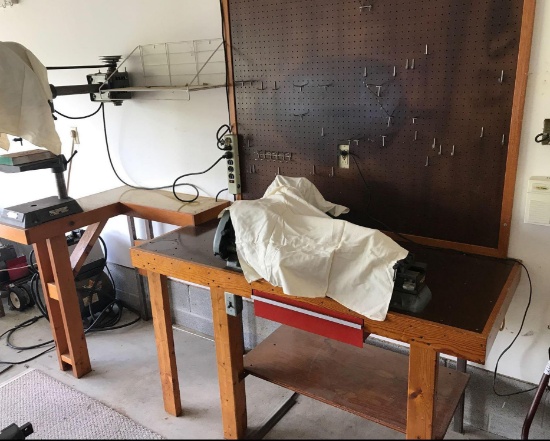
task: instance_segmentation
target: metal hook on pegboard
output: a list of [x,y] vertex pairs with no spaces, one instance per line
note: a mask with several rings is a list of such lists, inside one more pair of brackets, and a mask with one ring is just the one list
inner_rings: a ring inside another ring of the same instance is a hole
[[307,80],[306,79],[305,83],[301,84],[293,84],[294,87],[296,87],[300,88],[300,92],[304,91],[303,90],[303,86],[304,87],[309,84],[309,81]]
[[333,86],[333,82],[332,82],[325,84],[321,84],[316,87],[322,87],[324,90],[325,92],[327,89],[327,87],[329,87]]
[[304,113],[300,114],[292,114],[295,116],[300,116],[301,120],[303,120],[303,117],[308,114],[309,114],[309,110]]

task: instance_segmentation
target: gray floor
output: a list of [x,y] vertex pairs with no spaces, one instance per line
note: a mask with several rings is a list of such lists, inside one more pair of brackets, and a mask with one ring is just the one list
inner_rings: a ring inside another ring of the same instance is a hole
[[[175,330],[175,343],[184,415],[177,418],[164,413],[152,322],[148,321],[119,330],[92,334],[87,337],[93,371],[78,381],[70,373],[59,370],[55,353],[48,353],[24,365],[18,365],[0,374],[0,384],[30,367],[40,369],[53,377],[98,400],[165,437],[175,439],[223,439],[214,344],[210,339],[182,330]],[[402,434],[325,404],[300,396],[296,404],[264,439],[405,439]],[[249,428],[253,429],[259,427],[278,405],[291,395],[289,391],[256,378],[248,377],[246,382]],[[24,346],[51,339],[50,327],[44,318],[35,324],[18,332],[12,342]],[[34,308],[27,312],[8,311],[6,307],[6,316],[0,319],[0,333],[39,313]],[[0,342],[0,361],[14,361],[26,359],[40,351],[27,351],[20,353],[6,346],[4,337]],[[449,431],[445,439],[505,439],[489,433],[465,427],[465,435]]]

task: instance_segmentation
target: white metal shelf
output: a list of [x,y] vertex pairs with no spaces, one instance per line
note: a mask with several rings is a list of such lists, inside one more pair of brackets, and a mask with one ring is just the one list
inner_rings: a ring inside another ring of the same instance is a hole
[[[169,43],[160,43],[138,46],[128,55],[100,88],[99,93],[120,92],[186,92],[186,98],[180,98],[190,100],[190,92],[226,87],[225,54],[220,50],[224,43],[222,39],[195,40]],[[135,86],[123,88],[103,89],[109,78],[117,72],[136,51],[139,51],[140,61],[144,86]],[[187,61],[181,61],[181,55],[186,55],[195,59]],[[182,67],[191,67],[195,67],[182,72]],[[181,48],[193,48],[188,51],[182,51]],[[147,83],[152,81],[160,84],[151,85]],[[185,77],[192,78],[188,81],[184,81]],[[206,66],[210,68],[205,70]]]

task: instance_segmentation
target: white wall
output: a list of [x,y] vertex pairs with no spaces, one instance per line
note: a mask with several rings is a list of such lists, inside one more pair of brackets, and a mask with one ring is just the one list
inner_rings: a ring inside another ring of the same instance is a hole
[[[97,0],[93,1],[75,0],[20,0],[19,4],[0,10],[0,41],[16,41],[27,47],[47,66],[101,64],[99,56],[120,55],[124,58],[138,45],[215,38],[222,38],[219,0],[164,0],[152,2],[125,0]],[[221,154],[216,147],[215,134],[219,126],[229,121],[224,88],[191,93],[191,100],[149,100],[152,95],[141,93],[117,108],[112,104],[105,104],[106,119],[111,153],[120,176],[132,185],[151,186],[169,185],[181,174],[206,170]],[[90,119],[72,121],[58,116],[56,127],[63,144],[63,151],[67,158],[71,149],[70,128],[77,127],[81,143],[74,161],[69,193],[73,197],[80,197],[122,185],[111,170],[106,153],[101,112]],[[49,170],[7,175],[0,172],[0,206],[4,207],[56,194],[55,180]],[[110,261],[130,266],[126,217],[119,217],[109,221],[103,234],[109,245]],[[99,106],[89,100],[88,95],[59,96],[53,101],[57,110],[71,116],[87,115]],[[222,162],[207,174],[182,180],[196,184],[203,195],[214,196],[227,185]],[[59,86],[86,83],[86,74],[93,73],[98,69],[49,71],[49,83]],[[130,73],[141,77],[137,55],[130,60]],[[170,228],[163,225],[154,225],[157,234]],[[195,194],[192,188],[183,186],[178,191]],[[24,150],[34,147],[26,142]],[[178,92],[173,98],[186,96]],[[219,197],[229,198],[225,191]]]
[[[127,55],[139,44],[221,37],[221,26],[218,0],[161,0],[154,2],[123,0],[96,0],[92,2],[81,0],[22,0],[14,8],[0,9],[0,40],[20,42],[34,52],[45,65],[95,64],[101,55]],[[523,223],[527,179],[533,175],[550,175],[550,147],[534,143],[534,136],[541,131],[543,119],[550,118],[550,28],[544,28],[543,23],[550,23],[550,6],[546,0],[539,0],[537,10],[511,232],[510,256],[522,259],[530,272],[533,283],[533,300],[522,335],[500,363],[498,372],[537,384],[547,359],[550,339],[550,228]],[[190,101],[127,101],[120,107],[106,105],[107,122],[111,146],[117,168],[133,183],[150,186],[168,183],[181,174],[205,169],[219,156],[214,137],[216,129],[228,120],[224,89],[194,93]],[[72,122],[60,118],[56,124],[66,153],[70,150],[69,128],[77,125],[81,139],[70,190],[71,196],[78,197],[118,186],[107,160],[101,119],[98,115],[91,119]],[[55,194],[55,183],[48,171],[10,175],[0,174],[0,206],[5,206]],[[519,327],[528,296],[527,278],[524,273],[506,319],[506,329],[499,334],[488,359],[487,368],[492,370],[499,354],[511,341]],[[112,261],[129,265],[126,220],[122,217],[110,221],[103,236],[107,239]],[[57,109],[72,116],[92,112],[97,106],[85,96],[58,97],[54,102]],[[205,194],[212,196],[227,185],[221,164],[207,175],[193,178]],[[52,72],[49,79],[53,85],[83,84],[88,71]]]

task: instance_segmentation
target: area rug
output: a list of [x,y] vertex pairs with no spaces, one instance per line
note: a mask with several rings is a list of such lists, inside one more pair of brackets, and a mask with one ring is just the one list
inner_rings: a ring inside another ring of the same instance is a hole
[[0,430],[14,423],[20,426],[28,422],[32,424],[34,433],[26,439],[163,439],[163,437],[94,399],[70,387],[39,370],[30,369],[0,385]]

